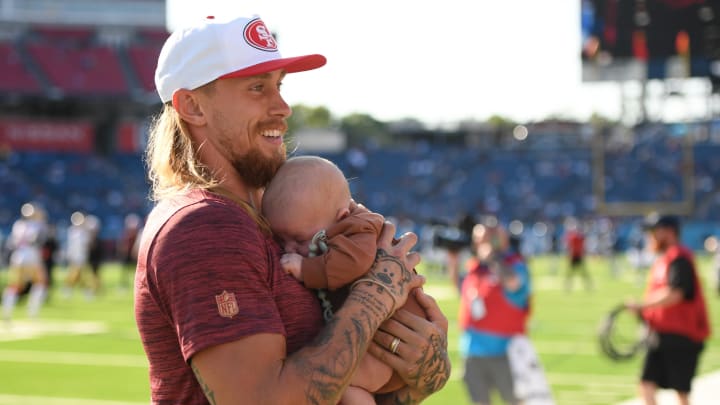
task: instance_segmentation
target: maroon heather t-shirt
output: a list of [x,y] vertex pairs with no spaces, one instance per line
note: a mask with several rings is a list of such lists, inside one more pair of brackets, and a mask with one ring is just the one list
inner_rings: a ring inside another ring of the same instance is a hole
[[159,203],[150,214],[142,235],[135,281],[135,317],[148,360],[153,404],[204,404],[208,403],[187,362],[194,354],[209,347],[238,340],[259,333],[283,334],[286,338],[288,355],[312,340],[323,325],[320,307],[313,293],[279,267],[279,247],[271,237],[264,235],[246,212],[231,200],[205,191],[197,190]]

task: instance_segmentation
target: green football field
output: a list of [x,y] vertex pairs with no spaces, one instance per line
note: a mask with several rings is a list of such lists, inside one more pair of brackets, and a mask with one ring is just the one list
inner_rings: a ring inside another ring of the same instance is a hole
[[[109,264],[102,268],[105,287],[104,294],[89,301],[80,289],[67,299],[56,289],[37,320],[28,320],[25,314],[25,302],[17,306],[12,324],[0,326],[0,404],[99,405],[124,405],[148,403],[147,363],[134,324],[131,293],[117,289],[120,271],[117,265]],[[602,356],[598,348],[596,334],[601,320],[612,307],[627,298],[641,296],[643,288],[632,268],[621,260],[617,261],[620,275],[612,278],[608,259],[591,258],[589,263],[596,287],[592,292],[585,292],[580,280],[575,280],[573,291],[567,292],[563,287],[564,259],[552,257],[539,257],[530,260],[535,290],[530,336],[540,356],[557,404],[600,405],[611,404],[634,396],[640,357],[624,362],[614,362]],[[422,272],[428,276],[427,291],[437,298],[450,321],[449,346],[453,364],[452,378],[443,390],[424,402],[428,404],[470,404],[462,382],[462,363],[457,351],[458,326],[456,321],[458,295],[438,267],[426,266]],[[714,329],[720,331],[718,296],[714,289],[709,258],[700,256],[699,260]],[[720,369],[720,338],[715,334],[709,342],[701,359],[700,374]],[[55,279],[60,283],[66,273],[58,268]],[[0,285],[4,287],[6,274],[3,270],[0,274]]]

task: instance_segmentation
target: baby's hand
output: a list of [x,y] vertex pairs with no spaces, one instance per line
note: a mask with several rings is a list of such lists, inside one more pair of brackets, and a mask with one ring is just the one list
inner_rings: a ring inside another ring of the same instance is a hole
[[301,265],[303,257],[296,253],[286,253],[281,256],[280,262],[282,266],[286,273],[290,274],[300,281],[304,281],[303,280],[301,269]]

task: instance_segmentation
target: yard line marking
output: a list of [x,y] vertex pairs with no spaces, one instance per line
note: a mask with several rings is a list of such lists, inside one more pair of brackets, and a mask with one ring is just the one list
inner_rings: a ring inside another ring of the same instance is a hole
[[135,405],[146,404],[149,402],[133,402],[91,399],[54,397],[17,395],[0,394],[0,405],[14,405],[18,404],[31,405]]
[[92,353],[70,352],[37,351],[21,350],[0,350],[0,362],[14,362],[71,365],[98,366],[123,367],[137,367],[148,368],[147,358],[143,355],[111,354]]
[[104,322],[88,321],[59,321],[39,320],[16,320],[0,325],[0,341],[26,340],[48,335],[88,334],[96,334],[108,332],[108,326]]

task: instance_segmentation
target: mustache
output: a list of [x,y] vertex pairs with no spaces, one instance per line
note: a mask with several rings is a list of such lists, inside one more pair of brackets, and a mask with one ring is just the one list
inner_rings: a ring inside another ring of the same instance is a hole
[[281,130],[284,134],[287,133],[289,127],[287,123],[284,119],[274,119],[268,120],[262,122],[258,124],[259,131],[272,130]]

